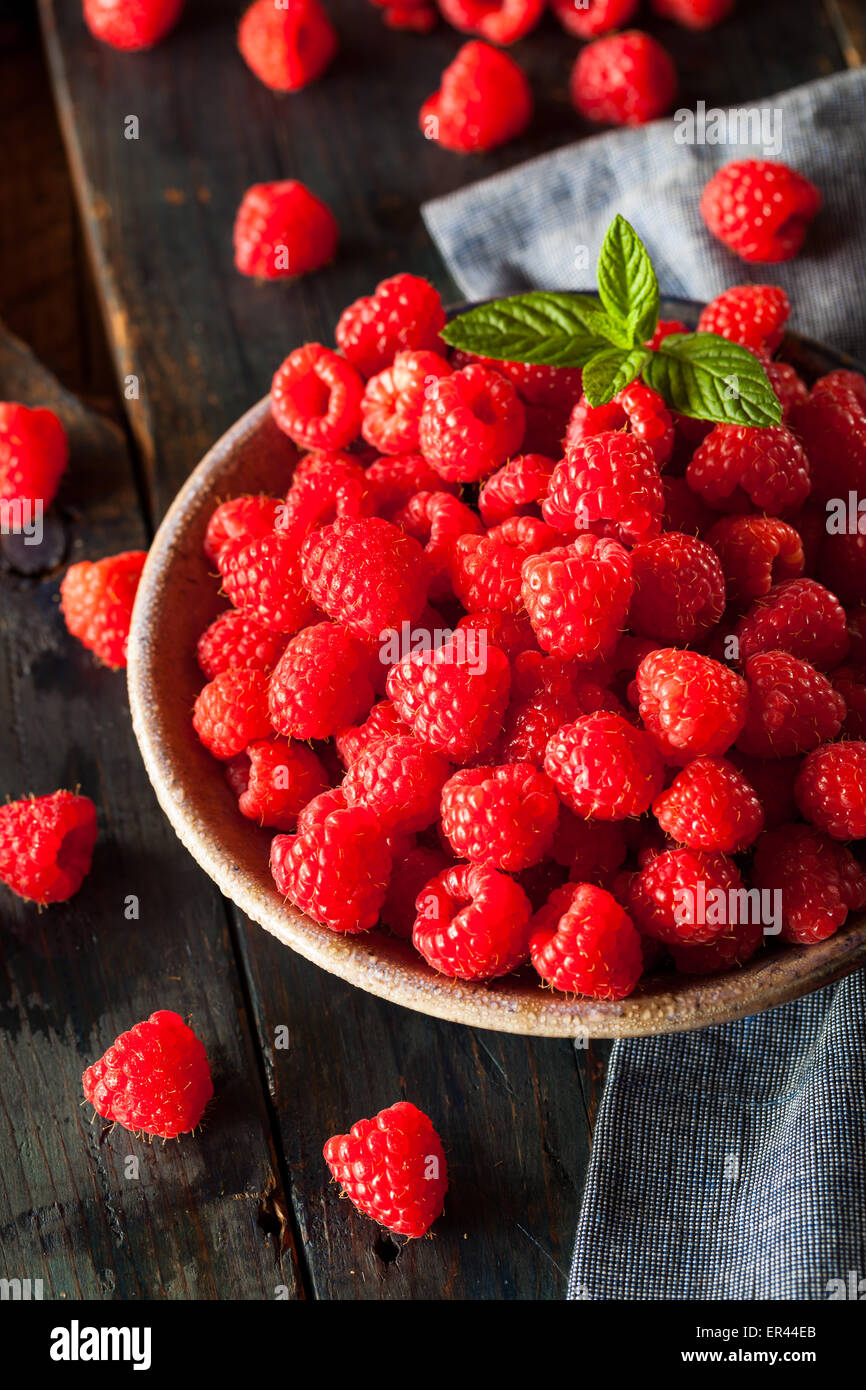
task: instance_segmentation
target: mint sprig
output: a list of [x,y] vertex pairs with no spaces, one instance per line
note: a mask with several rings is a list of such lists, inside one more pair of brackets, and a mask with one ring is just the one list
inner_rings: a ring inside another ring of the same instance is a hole
[[719,423],[766,427],[782,422],[781,405],[760,362],[747,349],[712,333],[672,334],[655,350],[647,346],[658,324],[660,300],[658,282],[647,250],[630,224],[618,214],[606,234],[598,262],[599,298],[558,292],[534,291],[484,304],[452,320],[441,333],[448,345],[479,356],[532,364],[583,368],[583,391],[590,406],[604,405],[639,376],[662,396],[668,406],[683,415]]

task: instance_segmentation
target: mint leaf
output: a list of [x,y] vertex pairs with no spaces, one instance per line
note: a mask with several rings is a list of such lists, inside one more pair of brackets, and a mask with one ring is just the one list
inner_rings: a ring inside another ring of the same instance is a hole
[[643,368],[643,381],[661,394],[667,405],[683,415],[715,422],[763,428],[782,423],[782,409],[762,365],[747,349],[712,333],[673,334],[665,339]]
[[650,351],[644,348],[634,348],[630,350],[612,348],[596,354],[583,370],[583,391],[590,406],[595,407],[607,404],[622,390],[637,378],[651,356]]
[[630,332],[612,319],[597,298],[582,294],[571,296],[575,309],[579,314],[588,330],[619,348],[632,348],[633,338]]
[[652,337],[658,322],[660,301],[658,282],[647,251],[634,229],[621,215],[617,215],[607,232],[600,253],[597,272],[600,298],[609,316],[628,336],[628,346],[642,344]]
[[501,360],[559,366],[583,367],[596,352],[609,347],[609,341],[587,326],[576,297],[567,294],[538,291],[495,301],[477,307],[451,321],[442,331],[442,337],[452,347],[474,354]]

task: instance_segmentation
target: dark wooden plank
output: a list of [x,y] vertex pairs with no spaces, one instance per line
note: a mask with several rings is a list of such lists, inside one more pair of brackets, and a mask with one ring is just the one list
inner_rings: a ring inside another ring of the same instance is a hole
[[827,11],[841,47],[847,64],[852,67],[860,67],[866,60],[866,8],[861,0],[825,0]]

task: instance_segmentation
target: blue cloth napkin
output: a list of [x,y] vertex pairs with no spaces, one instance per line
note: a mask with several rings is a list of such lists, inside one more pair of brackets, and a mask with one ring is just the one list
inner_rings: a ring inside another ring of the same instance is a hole
[[[687,1034],[617,1043],[613,1049],[579,1221],[568,1295],[571,1299],[828,1299],[866,1296],[866,988],[862,972],[804,999],[744,1021]],[[678,144],[672,120],[592,137],[430,203],[422,210],[428,227],[466,298],[475,299],[536,288],[592,288],[600,240],[617,211],[633,223],[651,252],[663,293],[707,300],[731,284],[768,280],[786,287],[795,309],[791,326],[866,361],[866,72],[837,75],[756,103],[781,130],[781,147],[772,153],[810,177],[824,194],[824,206],[799,257],[788,265],[747,267],[709,235],[698,212],[700,192],[714,169],[734,158],[764,156],[755,146]]]

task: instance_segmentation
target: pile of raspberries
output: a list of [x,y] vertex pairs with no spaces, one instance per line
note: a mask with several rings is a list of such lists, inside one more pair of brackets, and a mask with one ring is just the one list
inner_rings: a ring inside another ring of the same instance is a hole
[[[335,330],[338,350],[313,342],[293,350],[274,375],[273,420],[302,452],[284,497],[242,496],[220,503],[206,528],[205,555],[230,605],[200,637],[197,656],[206,681],[194,705],[194,731],[224,767],[241,815],[273,831],[270,866],[279,893],[317,921],[345,934],[381,927],[411,942],[433,969],[465,980],[490,981],[530,964],[548,987],[618,1000],[668,956],[679,971],[700,975],[744,964],[766,945],[767,931],[804,946],[827,938],[866,902],[866,873],[858,856],[866,822],[866,530],[829,524],[866,492],[866,380],[838,370],[807,387],[790,364],[774,360],[791,307],[782,289],[757,284],[731,289],[707,306],[697,326],[748,346],[764,363],[783,407],[784,424],[762,430],[677,417],[640,381],[597,409],[581,395],[581,371],[472,358],[443,345],[444,307],[426,280],[400,273],[345,310]],[[661,322],[654,343],[684,325]]]

